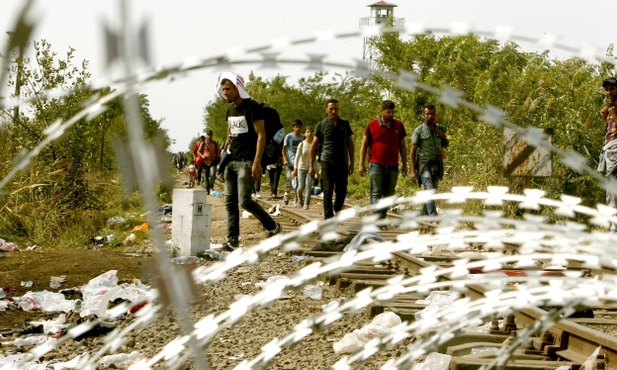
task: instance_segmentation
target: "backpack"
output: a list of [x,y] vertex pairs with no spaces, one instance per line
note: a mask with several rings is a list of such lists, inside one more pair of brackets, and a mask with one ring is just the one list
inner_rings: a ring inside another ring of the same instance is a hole
[[261,102],[260,105],[262,109],[264,117],[264,125],[266,140],[264,151],[261,160],[261,165],[263,169],[269,165],[274,164],[279,160],[282,155],[283,141],[285,134],[285,130],[281,122],[280,116],[277,110],[266,103]]

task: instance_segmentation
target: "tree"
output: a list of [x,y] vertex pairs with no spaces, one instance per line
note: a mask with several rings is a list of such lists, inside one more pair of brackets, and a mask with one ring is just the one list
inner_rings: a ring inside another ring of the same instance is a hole
[[[108,186],[118,177],[116,161],[112,143],[117,140],[127,140],[122,97],[118,97],[107,103],[102,114],[85,117],[78,120],[38,154],[35,163],[8,186],[7,196],[0,198],[0,231],[3,235],[29,238],[50,237],[50,233],[57,235],[74,224],[71,220],[83,220],[82,212],[94,211],[104,216],[103,210],[120,202],[118,186]],[[102,97],[113,92],[109,87],[93,90],[87,85],[91,74],[87,71],[88,61],[83,61],[78,67],[74,63],[74,49],[69,49],[64,58],[59,58],[47,41],[34,42],[32,64],[19,59],[11,81],[23,103],[18,116],[11,116],[12,112],[3,111],[3,141],[8,144],[2,154],[5,158],[1,163],[12,163],[12,159],[22,151],[29,151],[41,144],[48,134],[46,130],[56,122],[67,122]],[[162,139],[163,143],[169,144],[167,133],[161,128],[160,123],[150,116],[148,98],[142,94],[139,99],[146,140]],[[6,176],[12,167],[6,165],[0,168],[0,176]],[[43,218],[45,227],[37,227]],[[115,201],[110,202],[110,194],[116,197]]]

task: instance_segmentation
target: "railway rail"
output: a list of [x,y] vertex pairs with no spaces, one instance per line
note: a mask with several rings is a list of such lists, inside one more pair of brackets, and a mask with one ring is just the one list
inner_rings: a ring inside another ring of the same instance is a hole
[[[493,316],[491,323],[489,333],[477,332],[457,333],[450,339],[437,345],[437,351],[453,355],[450,369],[475,369],[491,365],[506,369],[580,369],[583,363],[593,363],[594,369],[606,369],[617,368],[617,338],[611,334],[617,326],[617,305],[601,301],[596,305],[572,304],[561,307],[542,307],[529,305],[502,317]],[[601,278],[605,274],[614,276],[614,267],[602,265],[590,266],[573,257],[566,269],[540,267],[536,265],[519,267],[505,263],[492,271],[487,271],[486,266],[468,270],[479,275],[498,274],[488,285],[483,282],[466,284],[464,288],[447,282],[460,261],[473,261],[473,258],[460,257],[452,253],[413,254],[406,251],[394,251],[389,258],[378,263],[368,262],[356,263],[343,270],[321,275],[322,280],[341,289],[350,289],[353,295],[368,287],[375,289],[388,285],[396,276],[411,277],[421,275],[425,270],[443,271],[437,279],[445,284],[436,290],[461,289],[463,296],[471,301],[487,299],[487,295],[495,291],[495,281],[499,285],[500,275],[502,282],[498,289],[508,290],[507,284],[544,278],[540,285],[568,276]],[[420,294],[415,293],[402,294],[387,301],[371,304],[366,309],[369,314],[374,316],[386,310],[395,312],[404,320],[412,321],[425,306],[416,302],[427,295],[425,291]],[[308,222],[322,219],[322,205],[320,199],[314,197],[309,211],[282,205],[280,219],[286,232],[296,230]],[[417,222],[414,227],[387,227],[376,232],[387,241],[395,241],[410,234],[418,236],[442,233],[436,222]],[[323,241],[323,232],[313,234],[303,240],[300,247],[292,253],[311,257],[306,264],[316,261],[332,261],[343,253],[339,251],[314,250],[314,246]],[[367,226],[365,218],[355,217],[338,224],[332,231],[342,236],[351,233],[357,233]],[[485,356],[474,354],[479,349],[489,347],[498,354]],[[259,199],[263,206],[269,208],[281,203],[274,199]],[[519,341],[516,351],[506,348],[505,342]],[[401,215],[389,213],[389,220],[394,220],[400,224]],[[506,243],[509,250],[516,252],[520,244]],[[477,246],[472,243],[464,247],[472,250]],[[479,255],[475,255],[478,260],[484,259]]]

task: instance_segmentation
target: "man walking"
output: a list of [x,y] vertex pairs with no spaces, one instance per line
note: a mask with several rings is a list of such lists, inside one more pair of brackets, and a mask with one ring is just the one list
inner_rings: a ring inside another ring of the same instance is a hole
[[228,135],[227,142],[231,158],[224,171],[225,189],[225,202],[227,214],[227,242],[223,247],[228,250],[233,250],[239,247],[240,221],[239,205],[258,219],[267,230],[270,236],[276,235],[282,231],[281,225],[277,222],[257,203],[251,197],[255,182],[260,181],[262,176],[261,159],[264,151],[266,136],[264,125],[264,115],[260,105],[250,98],[249,94],[244,90],[244,81],[243,77],[231,71],[227,71],[218,76],[217,91],[219,96],[229,102],[226,114],[228,126]]
[[[369,160],[370,204],[376,204],[379,199],[394,195],[399,172],[398,161],[399,154],[402,161],[401,176],[407,176],[407,158],[405,138],[407,133],[401,121],[394,119],[395,105],[391,100],[383,100],[381,107],[381,116],[370,121],[365,129],[360,153],[359,174],[364,177],[366,171],[365,164],[367,153],[369,153]],[[378,212],[381,219],[386,218],[387,208]]]
[[[327,118],[319,122],[316,127],[310,153],[310,161],[309,172],[313,178],[315,174],[315,156],[321,143],[320,163],[323,188],[323,197],[324,219],[332,218],[335,213],[342,210],[347,193],[348,176],[354,173],[354,152],[353,133],[349,122],[340,118],[338,114],[339,110],[338,99],[328,99],[325,110]],[[335,191],[336,197],[333,205],[333,197]]]
[[[604,95],[608,100],[608,105],[601,109],[600,114],[605,124],[605,128],[604,145],[599,160],[598,171],[606,176],[617,177],[616,171],[617,165],[617,78],[610,77],[603,80],[602,86],[604,91]],[[616,195],[612,193],[607,189],[606,192],[606,200],[608,207],[617,208]],[[610,233],[617,233],[617,225],[611,222]]]
[[292,191],[294,195],[294,207],[299,207],[297,189],[297,184],[293,187],[292,175],[294,168],[295,158],[298,146],[304,140],[304,136],[301,132],[303,124],[300,119],[297,119],[292,122],[293,131],[285,136],[282,155],[283,155],[283,162],[286,172],[286,181],[284,203],[287,204],[289,200],[289,192]]
[[[423,111],[423,123],[415,129],[412,135],[412,147],[410,157],[410,169],[412,181],[418,181],[419,185],[423,186],[425,190],[437,190],[438,184],[443,177],[443,170],[444,172],[442,153],[441,149],[447,147],[449,143],[445,133],[445,128],[434,121],[437,113],[435,105],[426,105]],[[425,203],[423,210],[423,214],[433,216],[437,216],[437,212],[434,199]]]

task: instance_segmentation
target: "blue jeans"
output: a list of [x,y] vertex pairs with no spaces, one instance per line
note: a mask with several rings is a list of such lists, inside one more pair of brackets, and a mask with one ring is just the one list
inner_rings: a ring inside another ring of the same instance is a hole
[[240,224],[240,207],[247,211],[257,218],[267,230],[272,230],[276,228],[276,223],[272,218],[258,203],[253,200],[251,196],[254,186],[254,182],[252,178],[252,161],[232,161],[226,166],[224,175],[225,181],[225,203],[227,214],[227,241],[236,248],[239,244]]
[[[323,197],[324,219],[332,218],[334,216],[334,212],[338,212],[342,210],[347,194],[348,180],[349,166],[346,164],[332,164],[325,162],[321,162],[321,169],[323,189]],[[336,191],[336,198],[333,205],[333,196]]]
[[[433,178],[431,175],[430,167],[427,165],[424,167],[420,177],[421,182],[425,190],[430,190],[434,189],[436,191],[438,186],[439,180],[438,178]],[[432,216],[437,216],[436,206],[434,200],[431,200],[424,204],[422,214]]]
[[298,189],[294,188],[292,180],[292,175],[294,168],[293,166],[285,166],[286,174],[286,178],[285,191],[287,192],[291,190],[293,190],[294,192]]
[[210,191],[213,189],[215,181],[216,169],[217,165],[211,166],[204,165],[203,167],[204,173],[204,186],[207,191],[208,194],[210,194]]
[[298,169],[298,174],[297,181],[298,187],[297,191],[299,196],[304,193],[303,202],[303,206],[310,206],[310,199],[312,191],[312,178],[307,170]]
[[[368,171],[370,183],[370,204],[376,204],[379,199],[388,197],[394,195],[399,171],[397,166],[392,166],[394,167],[380,165],[376,163],[369,163],[369,171]],[[380,216],[380,218],[385,218],[388,210],[384,209],[377,212]]]

